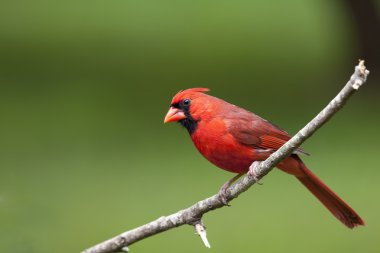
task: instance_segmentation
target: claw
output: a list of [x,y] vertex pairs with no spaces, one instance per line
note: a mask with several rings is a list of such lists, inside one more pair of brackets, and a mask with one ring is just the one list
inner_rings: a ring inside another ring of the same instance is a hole
[[218,198],[224,205],[229,206],[227,196],[228,196],[227,192],[232,183],[234,182],[244,174],[239,174],[229,180],[225,183],[223,185],[220,189],[218,193]]
[[252,164],[249,168],[248,174],[247,172],[248,177],[253,178],[257,184],[261,185],[264,184],[259,181],[260,179],[257,174],[256,171],[256,167],[261,163],[257,161],[253,163]]
[[218,198],[224,205],[229,206],[231,205],[228,204],[227,195],[227,191],[230,185],[229,181],[224,184],[223,185],[220,189],[218,193]]

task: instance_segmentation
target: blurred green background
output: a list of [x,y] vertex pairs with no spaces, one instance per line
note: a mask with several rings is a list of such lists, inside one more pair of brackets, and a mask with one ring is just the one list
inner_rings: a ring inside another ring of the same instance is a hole
[[206,249],[191,227],[185,226],[150,238],[131,246],[131,252],[314,252],[379,252],[380,219],[379,186],[380,173],[377,159],[379,155],[379,78],[378,51],[372,51],[365,36],[360,36],[362,21],[370,20],[370,42],[378,40],[380,28],[371,21],[370,11],[376,21],[380,8],[379,2],[363,1],[377,7],[368,9],[368,19],[357,19],[357,9],[349,9],[353,1],[229,1],[223,0],[163,1],[114,0],[110,1],[0,1],[0,252],[58,252],[77,252],[124,231],[186,207],[217,192],[219,188],[232,174],[218,169],[201,157],[193,146],[186,131],[176,124],[163,125],[163,118],[173,95],[179,90],[190,87],[210,87],[212,94],[251,110],[294,133],[319,112],[346,82],[359,58],[366,58],[371,73],[369,81],[329,123],[302,146],[313,156],[303,158],[309,167],[361,214],[368,226],[352,230],[346,229],[305,189],[290,176],[275,170],[263,180],[264,186],[256,186],[233,202],[231,208],[224,208],[204,217],[212,249]]

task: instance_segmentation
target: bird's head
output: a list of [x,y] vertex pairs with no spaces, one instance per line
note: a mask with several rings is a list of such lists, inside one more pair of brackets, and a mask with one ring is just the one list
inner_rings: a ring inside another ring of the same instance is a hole
[[165,116],[164,123],[173,122],[178,122],[186,128],[191,135],[194,132],[197,126],[197,123],[201,118],[202,113],[205,111],[208,105],[207,95],[203,93],[210,90],[206,88],[191,88],[178,92],[173,98],[169,110]]

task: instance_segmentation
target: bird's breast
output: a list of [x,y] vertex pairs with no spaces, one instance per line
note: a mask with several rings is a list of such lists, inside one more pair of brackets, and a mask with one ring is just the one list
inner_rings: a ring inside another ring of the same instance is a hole
[[238,173],[246,173],[253,161],[260,159],[257,155],[255,149],[249,146],[241,144],[229,133],[223,121],[214,120],[205,124],[203,122],[199,122],[197,130],[191,136],[193,142],[198,150],[205,158],[218,167],[231,172]]

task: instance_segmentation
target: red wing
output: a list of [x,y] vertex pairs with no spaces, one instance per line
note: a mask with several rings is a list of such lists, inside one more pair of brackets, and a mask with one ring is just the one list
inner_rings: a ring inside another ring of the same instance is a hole
[[290,138],[287,138],[287,140],[281,139],[274,136],[266,135],[262,135],[260,139],[261,141],[260,146],[265,147],[263,148],[268,148],[277,150],[278,149],[287,142]]
[[[260,146],[262,146],[262,147],[276,150],[278,149],[286,143],[290,138],[290,136],[286,136],[287,140],[283,139],[280,139],[276,137],[268,135],[265,135],[260,138],[261,142]],[[309,153],[305,152],[303,149],[299,148],[294,152],[297,154],[302,154],[309,155]]]
[[[247,145],[262,149],[266,149],[277,150],[291,138],[291,137],[287,132],[283,130],[271,123],[265,120],[254,114],[244,110],[239,110],[237,111],[231,110],[226,120],[229,132],[233,135],[236,140],[241,143]],[[296,151],[306,154],[301,148]]]

